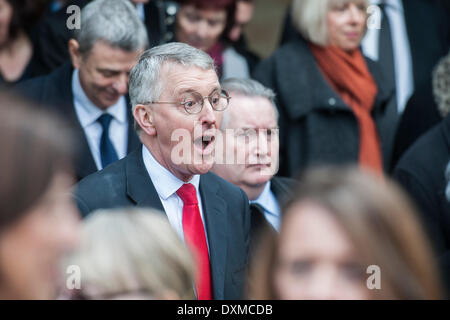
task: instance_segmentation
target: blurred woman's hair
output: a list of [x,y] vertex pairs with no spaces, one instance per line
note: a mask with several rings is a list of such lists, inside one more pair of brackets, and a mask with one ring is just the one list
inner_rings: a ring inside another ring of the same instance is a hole
[[40,108],[11,95],[0,93],[0,214],[0,232],[21,219],[26,213],[41,197],[45,193],[56,173],[63,171],[72,173],[70,168],[73,152],[73,145],[69,131],[64,127],[61,119]]
[[98,210],[87,217],[82,227],[81,244],[78,250],[69,260],[69,264],[79,266],[82,275],[81,288],[81,298],[88,299],[114,299],[127,296],[132,297],[139,296],[160,299],[167,293],[175,294],[180,299],[194,299],[193,287],[194,281],[194,263],[188,250],[173,230],[164,214],[154,209],[145,209],[127,208],[129,209]]
[[[361,171],[355,168],[323,168],[311,170],[301,177],[299,186],[290,199],[282,206],[284,214],[280,233],[282,234],[290,215],[297,214],[289,209],[300,203],[307,202],[317,204],[326,210],[344,230],[354,245],[363,265],[378,265],[381,270],[381,290],[371,290],[374,299],[440,299],[442,293],[439,281],[438,270],[431,246],[416,216],[416,212],[404,193],[387,178],[383,179],[371,173]],[[265,237],[255,255],[255,262],[250,277],[249,297],[253,299],[277,299],[273,283],[279,243],[275,237]]]
[[357,3],[363,3],[367,8],[369,5],[369,0],[294,0],[292,4],[292,8],[291,12],[292,22],[296,30],[307,40],[315,44],[323,46],[328,46],[327,12],[332,8],[350,2]]
[[180,6],[187,5],[193,5],[196,9],[205,10],[225,10],[227,19],[226,25],[224,30],[221,36],[222,39],[227,39],[226,34],[227,36],[234,24],[236,8],[236,0],[213,0],[215,1],[207,0],[177,0],[177,2]]
[[9,28],[9,38],[13,39],[17,36],[20,31],[25,31],[29,36],[33,28],[43,14],[50,0],[6,0],[11,6],[13,11],[11,21]]

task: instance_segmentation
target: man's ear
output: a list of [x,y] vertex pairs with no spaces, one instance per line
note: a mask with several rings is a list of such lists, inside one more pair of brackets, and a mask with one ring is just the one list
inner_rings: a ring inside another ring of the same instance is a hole
[[82,57],[80,52],[79,51],[79,43],[74,39],[70,39],[68,43],[68,46],[69,52],[73,67],[76,69],[79,69],[81,65],[81,63]]
[[135,119],[135,120],[140,127],[147,135],[152,136],[156,135],[156,129],[153,122],[153,110],[141,104],[137,104],[135,108],[134,107],[133,115]]

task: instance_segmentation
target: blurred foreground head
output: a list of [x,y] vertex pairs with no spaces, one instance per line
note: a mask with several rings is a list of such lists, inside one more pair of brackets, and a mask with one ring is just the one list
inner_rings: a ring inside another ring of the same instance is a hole
[[267,237],[256,255],[251,277],[250,297],[258,299],[436,299],[441,297],[438,279],[438,273],[430,246],[416,218],[414,210],[402,192],[390,182],[373,175],[350,168],[326,168],[311,171],[301,178],[299,187],[290,201],[284,205],[284,214],[279,239]]
[[62,256],[76,244],[77,237],[78,215],[67,189],[73,184],[70,165],[72,143],[69,138],[69,134],[61,125],[61,121],[49,114],[16,98],[1,94],[0,99],[0,259],[0,299],[50,299],[55,297],[57,288],[61,281],[59,264]]
[[81,244],[79,249],[69,260],[70,265],[75,265],[79,267],[81,272],[81,289],[71,291],[71,297],[75,299],[113,299],[117,300],[132,299],[194,299],[193,285],[194,281],[194,265],[188,250],[172,229],[164,213],[151,209],[118,209],[114,210],[100,210],[92,214],[83,222]]

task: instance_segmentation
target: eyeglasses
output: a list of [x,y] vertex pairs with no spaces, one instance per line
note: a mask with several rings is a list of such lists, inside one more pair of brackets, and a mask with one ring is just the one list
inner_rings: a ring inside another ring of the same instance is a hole
[[204,104],[204,99],[208,99],[209,102],[214,110],[219,111],[223,111],[228,107],[229,101],[231,98],[226,90],[218,90],[207,96],[203,96],[197,92],[192,92],[186,93],[183,97],[181,102],[169,102],[157,101],[142,103],[145,104],[175,104],[182,105],[187,113],[192,114],[197,114],[201,112],[203,108]]

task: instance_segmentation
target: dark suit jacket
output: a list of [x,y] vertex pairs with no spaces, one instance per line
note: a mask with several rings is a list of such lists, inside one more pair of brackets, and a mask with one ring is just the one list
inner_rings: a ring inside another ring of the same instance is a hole
[[421,215],[420,217],[429,236],[441,260],[441,264],[447,284],[447,288],[450,288],[450,203],[446,196],[446,189],[449,181],[445,176],[446,167],[450,159],[450,116],[447,116],[442,122],[434,127],[416,141],[400,160],[394,172],[394,177],[406,190],[417,205]]
[[[276,198],[281,208],[285,200],[287,200],[296,184],[296,180],[288,178],[282,177],[273,177],[271,180],[271,187],[270,189]],[[251,219],[251,233],[250,256],[257,247],[261,237],[263,236],[265,232],[276,232],[270,223],[263,217],[259,216],[259,219]],[[260,212],[258,213],[261,215],[264,213]]]
[[[298,33],[297,38],[279,48],[272,56],[262,62],[257,68],[253,77],[277,93],[277,104],[280,115],[279,121],[280,133],[280,166],[279,175],[291,177],[301,170],[315,165],[330,164],[357,163],[359,155],[359,134],[358,123],[350,107],[342,100],[337,92],[331,87],[319,68],[307,43]],[[393,135],[383,129],[382,119],[386,108],[390,103],[395,103],[394,88],[386,86],[377,64],[367,58],[367,65],[377,84],[378,90],[372,113],[378,128],[384,160],[385,168],[388,167]]]
[[431,72],[441,57],[447,54],[450,48],[450,23],[446,12],[433,1],[425,0],[403,0],[404,14],[408,37],[410,45],[413,69],[414,83],[414,87],[418,88],[425,82],[431,80]]
[[293,179],[281,177],[276,177],[271,178],[271,190],[277,199],[278,202],[280,206],[282,206],[284,201],[286,201],[293,189],[296,185],[297,181]]
[[[75,137],[77,145],[76,159],[74,165],[77,178],[79,181],[86,176],[97,171],[97,168],[89,147],[86,136],[77,117],[73,103],[72,82],[72,75],[73,69],[70,64],[65,64],[49,75],[31,79],[19,84],[15,89],[21,95],[26,97],[32,101],[61,115],[62,118],[66,120],[68,125],[72,127]],[[127,154],[140,145],[140,142],[134,130],[134,119],[131,113],[131,108],[127,106],[128,130],[128,141]]]
[[[243,191],[212,173],[208,173],[201,176],[199,186],[209,243],[214,299],[242,299],[247,263],[250,227],[250,216],[247,197]],[[154,183],[164,183],[164,181],[152,181],[150,178],[143,162],[141,149],[139,148],[123,159],[116,162],[104,169],[82,180],[76,187],[75,197],[79,208],[84,216],[97,209],[137,206],[142,207],[151,207],[164,211],[163,206],[155,189]]]
[[399,122],[396,134],[392,159],[391,163],[391,167],[393,170],[401,157],[417,139],[433,127],[443,120],[443,118],[440,114],[433,93],[432,82],[431,80],[424,83],[420,88],[416,88],[413,94],[409,100]]

